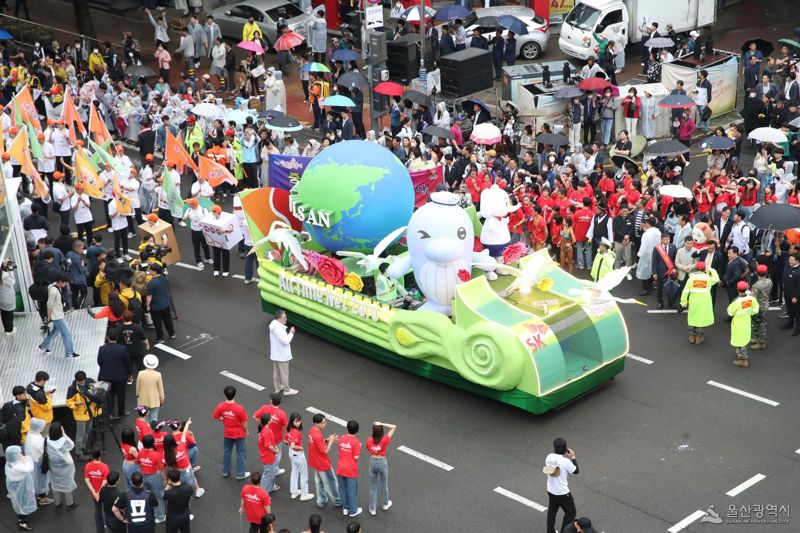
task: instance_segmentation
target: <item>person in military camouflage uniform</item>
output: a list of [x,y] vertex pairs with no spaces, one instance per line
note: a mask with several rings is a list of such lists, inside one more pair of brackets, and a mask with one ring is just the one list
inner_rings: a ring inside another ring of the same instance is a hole
[[767,265],[758,265],[757,270],[757,281],[751,286],[752,295],[757,299],[759,306],[759,312],[752,317],[752,340],[751,349],[757,350],[766,348],[767,315],[769,308],[769,302],[773,284],[772,280],[767,276],[768,270]]

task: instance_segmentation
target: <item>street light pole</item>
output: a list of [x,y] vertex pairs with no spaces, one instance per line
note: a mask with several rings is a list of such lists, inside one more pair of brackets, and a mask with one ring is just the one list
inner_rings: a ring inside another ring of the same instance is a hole
[[426,16],[425,7],[425,0],[420,0],[420,64],[419,75],[424,94],[427,94],[427,75],[425,65],[425,14]]

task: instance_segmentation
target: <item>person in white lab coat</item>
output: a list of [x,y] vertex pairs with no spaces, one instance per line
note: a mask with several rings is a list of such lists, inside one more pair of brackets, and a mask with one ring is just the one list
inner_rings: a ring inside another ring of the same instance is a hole
[[642,222],[641,228],[644,230],[642,235],[638,255],[638,264],[636,274],[637,279],[641,280],[642,284],[641,296],[650,294],[652,289],[652,256],[656,246],[660,243],[661,237],[661,233],[656,226],[656,220],[652,218],[645,218]]
[[[659,112],[659,108],[657,104],[657,100],[649,90],[644,90],[643,95],[640,100],[641,104],[640,117],[639,122],[641,133],[648,141],[656,137],[656,124]],[[635,132],[630,133],[635,135]]]

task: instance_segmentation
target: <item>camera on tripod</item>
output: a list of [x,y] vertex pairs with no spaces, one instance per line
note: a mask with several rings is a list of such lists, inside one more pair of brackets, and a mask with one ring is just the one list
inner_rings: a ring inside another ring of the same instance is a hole
[[92,381],[87,383],[84,395],[88,401],[101,407],[105,405],[107,397],[111,384],[105,381]]

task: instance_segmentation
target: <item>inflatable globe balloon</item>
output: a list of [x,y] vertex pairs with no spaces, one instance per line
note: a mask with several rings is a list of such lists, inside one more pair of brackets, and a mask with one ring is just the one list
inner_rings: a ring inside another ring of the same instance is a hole
[[396,229],[407,224],[413,212],[415,195],[411,179],[405,167],[392,152],[374,143],[358,140],[351,140],[334,144],[324,150],[311,161],[303,173],[300,181],[291,191],[291,210],[303,223],[304,228],[318,244],[333,252],[345,250],[369,252],[387,235]]

